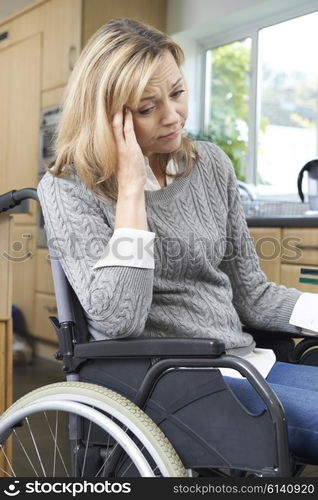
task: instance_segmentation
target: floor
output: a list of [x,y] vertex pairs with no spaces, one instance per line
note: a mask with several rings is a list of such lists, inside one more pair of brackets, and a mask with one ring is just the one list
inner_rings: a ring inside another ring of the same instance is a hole
[[62,364],[53,360],[36,359],[32,364],[20,364],[14,365],[13,378],[13,399],[16,400],[23,395],[32,390],[47,384],[50,384],[56,382],[65,381],[65,376],[62,370]]
[[[20,364],[14,366],[14,400],[15,400],[30,391],[38,387],[48,384],[56,382],[64,381],[65,379],[60,363],[53,361],[38,359],[31,364]],[[301,476],[310,477],[318,477],[318,467],[307,466]]]

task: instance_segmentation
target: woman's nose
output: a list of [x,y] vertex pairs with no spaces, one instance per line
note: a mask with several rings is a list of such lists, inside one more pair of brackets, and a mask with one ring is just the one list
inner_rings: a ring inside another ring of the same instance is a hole
[[179,120],[179,115],[177,111],[177,107],[176,103],[169,101],[164,104],[162,111],[162,114],[161,121],[163,125],[169,125],[177,123]]

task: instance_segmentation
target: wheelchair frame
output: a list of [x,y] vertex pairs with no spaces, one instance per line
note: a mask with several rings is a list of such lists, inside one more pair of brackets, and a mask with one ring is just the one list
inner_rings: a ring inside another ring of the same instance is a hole
[[[228,469],[246,470],[261,476],[290,476],[295,468],[294,462],[290,455],[288,444],[287,426],[283,408],[277,397],[265,380],[251,364],[239,357],[225,354],[224,343],[217,339],[170,339],[160,338],[154,339],[140,338],[89,342],[89,335],[83,310],[63,271],[61,264],[50,248],[52,272],[57,303],[58,317],[50,317],[59,341],[59,349],[56,358],[62,361],[67,383],[79,382],[79,369],[87,360],[98,359],[151,359],[151,364],[137,392],[134,403],[146,412],[148,404],[158,385],[167,375],[194,370],[211,370],[218,381],[223,378],[217,368],[226,367],[235,369],[246,377],[263,401],[266,408],[261,415],[253,416],[246,411],[246,418],[256,418],[266,423],[271,432],[264,431],[264,436],[274,448],[274,461],[266,466],[257,467],[253,466],[253,459],[257,460],[262,452],[258,450],[253,451],[253,447],[248,448],[252,462],[249,467],[236,464],[230,465]],[[0,197],[0,212],[12,208],[25,199],[32,198],[38,201],[36,189],[28,188],[22,190],[6,193]],[[219,464],[212,464],[205,469],[210,473],[212,469],[226,467],[227,461],[222,457]],[[76,435],[76,419],[70,419],[70,436]],[[14,413],[21,411],[13,404],[9,413],[15,422]],[[186,464],[187,469],[195,468],[202,471],[202,465]],[[246,436],[242,436],[237,439],[240,446],[244,446]],[[83,401],[75,398],[72,405],[83,405]],[[231,452],[229,443],[225,443],[226,455]],[[237,400],[228,388],[232,399],[237,406]],[[150,472],[140,466],[145,476]],[[34,407],[34,403],[27,403],[26,408]],[[108,422],[104,421],[104,430],[109,427]],[[226,403],[225,407],[232,412],[232,407]],[[0,422],[0,435],[4,432]],[[314,339],[306,339],[312,343]],[[83,408],[78,408],[80,414]],[[243,425],[246,420],[242,417]],[[169,438],[173,446],[173,439]],[[94,406],[98,407],[98,401]],[[178,448],[176,453],[180,455]]]

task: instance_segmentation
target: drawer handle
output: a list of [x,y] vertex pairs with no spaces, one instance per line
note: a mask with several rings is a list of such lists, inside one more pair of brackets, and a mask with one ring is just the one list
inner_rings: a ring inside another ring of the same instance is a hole
[[304,275],[308,275],[306,276],[308,277],[300,277],[299,279],[299,283],[315,285],[318,285],[318,280],[317,278],[309,277],[308,276],[316,276],[318,275],[318,271],[317,269],[305,268],[301,268],[300,270],[300,274]]
[[9,32],[7,31],[3,32],[0,34],[0,41],[7,39],[9,36]]
[[56,314],[57,312],[57,307],[55,306],[51,306],[45,305],[47,306],[43,306],[49,313]]
[[306,268],[301,268],[300,270],[300,274],[311,275],[318,275],[318,269]]
[[313,278],[309,278],[301,277],[299,279],[299,283],[315,285],[318,285],[318,279]]
[[318,249],[318,245],[306,245],[296,244],[295,247],[301,249]]

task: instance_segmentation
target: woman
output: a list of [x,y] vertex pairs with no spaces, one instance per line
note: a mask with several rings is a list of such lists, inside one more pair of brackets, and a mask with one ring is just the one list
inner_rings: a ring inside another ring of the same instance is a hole
[[[246,225],[233,168],[225,154],[214,144],[191,141],[183,132],[187,117],[187,89],[181,70],[183,55],[181,48],[163,33],[129,19],[118,19],[108,23],[95,34],[84,49],[75,67],[66,92],[62,117],[56,141],[56,160],[40,183],[38,189],[50,244],[58,254],[67,276],[85,311],[92,339],[132,337],[199,337],[223,339],[228,353],[244,356],[255,365],[272,386],[286,409],[291,446],[296,454],[318,461],[318,368],[291,365],[275,362],[273,351],[256,349],[252,336],[242,331],[241,322],[250,327],[299,333],[302,325],[292,326],[289,319],[303,306],[303,296],[299,291],[268,283],[260,268]],[[118,383],[118,370],[110,363],[96,364],[93,380],[112,386],[131,397],[142,377],[144,367],[132,378],[127,366]],[[230,386],[251,410],[259,409],[259,400],[238,373],[224,372]]]

